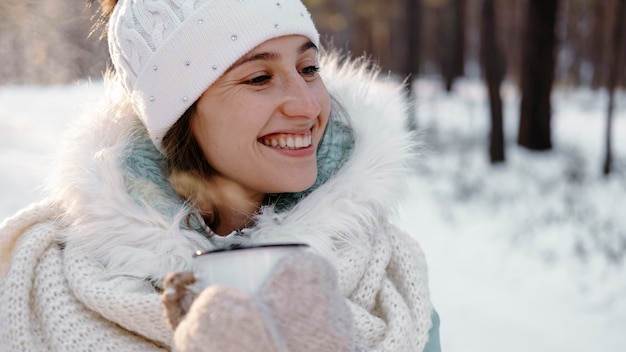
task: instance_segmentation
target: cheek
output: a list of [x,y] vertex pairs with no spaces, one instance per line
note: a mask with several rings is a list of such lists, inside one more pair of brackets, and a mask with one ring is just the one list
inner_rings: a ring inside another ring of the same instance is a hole
[[221,138],[228,138],[223,135],[232,129],[232,124],[235,123],[233,118],[239,115],[229,106],[238,106],[227,99],[219,99],[213,96],[204,96],[199,102],[194,116],[192,122],[192,130],[194,135],[200,144],[204,147],[217,143]]
[[200,147],[204,156],[209,163],[209,164],[213,165],[214,161],[211,154],[212,151],[216,150],[218,146],[222,143],[220,140],[222,134],[220,131],[219,121],[215,121],[214,116],[207,115],[202,109],[198,109],[197,113],[192,120],[191,127],[193,135]]
[[258,127],[254,118],[249,118],[255,116],[254,111],[243,109],[241,103],[233,104],[237,109],[216,109],[209,112],[208,111],[199,109],[198,114],[192,124],[192,131],[201,148],[204,155],[209,164],[217,169],[240,160],[246,150],[249,150],[251,144],[256,143],[256,138]]

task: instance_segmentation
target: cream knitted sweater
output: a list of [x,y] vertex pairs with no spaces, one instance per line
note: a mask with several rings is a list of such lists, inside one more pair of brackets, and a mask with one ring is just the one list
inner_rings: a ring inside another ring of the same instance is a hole
[[308,243],[315,252],[329,259],[337,271],[340,289],[353,314],[358,344],[362,350],[383,351],[422,351],[431,325],[431,312],[424,255],[413,240],[390,224],[388,220],[406,189],[404,182],[414,155],[414,137],[404,129],[406,107],[400,85],[379,79],[356,63],[338,65],[333,57],[322,59],[323,76],[331,93],[345,107],[355,139],[354,151],[340,170],[287,211],[264,209],[257,217],[256,225],[242,236],[230,236],[221,242],[211,241],[199,233],[180,225],[190,210],[158,182],[158,170],[145,167],[129,172],[128,165],[137,164],[138,150],[133,143],[142,132],[126,102],[117,95],[109,98],[118,103],[105,105],[81,124],[59,164],[57,176],[51,177],[49,198],[22,211],[0,225],[0,351],[145,351],[170,349],[173,331],[167,326],[159,299],[162,280],[168,272],[194,269],[191,257],[196,250],[217,247],[233,241],[256,243],[291,241]]

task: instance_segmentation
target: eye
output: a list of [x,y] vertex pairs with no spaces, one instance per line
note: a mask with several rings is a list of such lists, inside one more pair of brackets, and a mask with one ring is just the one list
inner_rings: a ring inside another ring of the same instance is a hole
[[251,85],[261,86],[266,84],[269,83],[273,76],[269,75],[261,75],[252,78],[246,81],[245,83]]
[[319,72],[319,68],[320,67],[312,65],[314,66],[308,66],[301,70],[301,74],[308,77],[312,77],[315,76],[316,73]]

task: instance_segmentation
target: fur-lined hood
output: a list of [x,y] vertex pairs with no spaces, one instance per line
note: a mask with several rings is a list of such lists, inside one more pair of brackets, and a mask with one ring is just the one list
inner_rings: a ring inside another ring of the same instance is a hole
[[[208,238],[201,233],[181,225],[193,209],[177,197],[165,180],[161,156],[148,141],[145,130],[137,119],[130,104],[112,79],[107,84],[107,94],[104,103],[79,122],[60,157],[55,163],[55,171],[47,184],[50,196],[64,211],[63,221],[68,225],[62,239],[67,250],[81,251],[103,264],[111,275],[126,275],[159,281],[170,271],[192,268],[192,255],[195,251],[212,248],[232,239]],[[355,146],[347,161],[324,182],[287,210],[283,211],[267,206],[257,215],[255,227],[247,230],[240,240],[255,243],[284,242],[306,242],[317,252],[332,260],[346,241],[357,246],[391,214],[407,189],[405,181],[416,150],[416,137],[406,129],[408,107],[403,86],[391,79],[381,79],[377,72],[369,70],[370,63],[365,61],[344,61],[334,55],[324,55],[320,62],[322,76],[330,93],[345,109]]]

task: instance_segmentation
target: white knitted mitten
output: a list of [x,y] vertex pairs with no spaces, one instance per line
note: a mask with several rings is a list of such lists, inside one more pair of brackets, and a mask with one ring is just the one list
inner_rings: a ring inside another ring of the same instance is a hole
[[213,285],[201,292],[181,320],[179,315],[186,311],[183,297],[189,297],[185,288],[180,288],[180,282],[191,282],[174,278],[184,273],[175,273],[166,279],[163,297],[166,315],[175,329],[175,350],[183,351],[351,351],[355,349],[354,333],[351,312],[339,290],[334,268],[324,259],[308,252],[289,256],[279,262],[269,277],[255,295],[225,285]]

